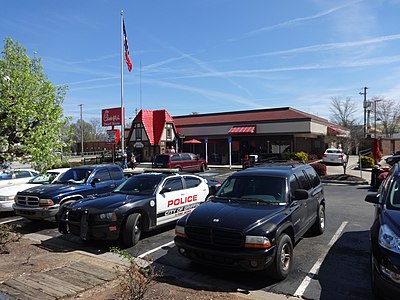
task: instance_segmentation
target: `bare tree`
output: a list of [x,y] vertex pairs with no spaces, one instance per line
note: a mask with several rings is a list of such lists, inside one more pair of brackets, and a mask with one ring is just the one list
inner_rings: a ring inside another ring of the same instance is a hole
[[331,104],[330,111],[332,114],[332,122],[336,124],[345,128],[349,129],[355,124],[355,120],[354,115],[357,112],[356,105],[353,101],[352,102],[350,97],[348,97],[344,100],[336,97],[331,98]]
[[[399,129],[400,125],[400,103],[396,103],[392,100],[385,99],[384,97],[373,97],[372,100],[376,102],[376,107],[377,119],[380,119],[382,125],[383,133],[385,137],[390,137]],[[378,101],[375,100],[382,100]]]
[[92,119],[91,118],[90,123],[92,126],[94,138],[97,141],[105,141],[107,140],[107,136],[105,131],[99,119]]

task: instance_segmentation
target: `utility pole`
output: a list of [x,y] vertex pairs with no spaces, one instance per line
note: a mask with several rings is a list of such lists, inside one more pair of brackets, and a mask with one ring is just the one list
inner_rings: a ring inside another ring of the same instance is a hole
[[366,128],[367,123],[366,120],[366,114],[367,108],[369,105],[369,103],[367,103],[367,87],[364,87],[364,92],[360,92],[359,94],[364,96],[363,106],[364,110],[364,122],[363,127],[364,139],[366,136],[367,131]]
[[84,146],[83,141],[84,143],[83,130],[83,104],[79,104],[78,106],[80,106],[80,117],[81,133],[81,155],[83,158],[84,154]]

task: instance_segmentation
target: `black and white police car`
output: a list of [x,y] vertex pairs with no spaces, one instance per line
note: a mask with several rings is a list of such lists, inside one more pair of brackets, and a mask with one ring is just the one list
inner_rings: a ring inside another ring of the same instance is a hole
[[174,173],[167,174],[161,173],[143,173],[131,177],[115,189],[112,193],[94,198],[83,199],[75,202],[61,212],[59,223],[59,231],[64,234],[71,233],[79,236],[84,240],[116,240],[120,238],[126,246],[134,246],[139,240],[142,232],[149,231],[166,224],[174,222],[184,215],[189,213],[206,200],[212,190],[207,180],[197,175]]

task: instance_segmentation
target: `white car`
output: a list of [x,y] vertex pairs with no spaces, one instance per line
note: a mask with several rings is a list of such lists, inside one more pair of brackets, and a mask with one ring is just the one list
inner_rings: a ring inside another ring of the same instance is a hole
[[323,155],[322,161],[325,163],[343,164],[343,163],[347,162],[347,156],[343,151],[342,149],[332,148],[328,148]]
[[29,181],[29,180],[38,175],[40,173],[36,171],[31,169],[9,169],[11,170],[6,170],[1,173],[0,176],[0,188],[12,185],[25,183]]
[[0,212],[13,211],[12,204],[14,203],[16,195],[19,191],[22,191],[35,186],[42,184],[47,184],[52,182],[58,178],[60,174],[65,172],[71,168],[60,168],[58,169],[48,170],[45,174],[34,177],[30,177],[27,183],[23,182],[19,184],[15,184],[7,186],[0,188]]

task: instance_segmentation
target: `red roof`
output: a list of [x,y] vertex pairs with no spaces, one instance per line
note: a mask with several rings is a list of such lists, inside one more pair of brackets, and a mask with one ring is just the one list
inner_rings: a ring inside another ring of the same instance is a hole
[[[149,139],[150,144],[154,145],[160,143],[161,137],[165,127],[166,123],[174,123],[174,121],[166,110],[144,110],[142,109],[136,116],[132,124],[138,123],[142,123],[147,135]],[[130,135],[133,133],[131,129]],[[133,129],[134,126],[130,127]]]
[[228,134],[251,134],[255,133],[256,126],[252,125],[253,126],[234,126],[229,130]]
[[328,120],[309,114],[297,110],[289,107],[266,109],[242,111],[218,113],[204,114],[194,115],[174,116],[175,126],[177,127],[191,125],[219,124],[246,123],[246,122],[254,124],[255,120],[263,122],[268,121],[283,121],[297,119],[310,119],[325,124],[331,124]]

